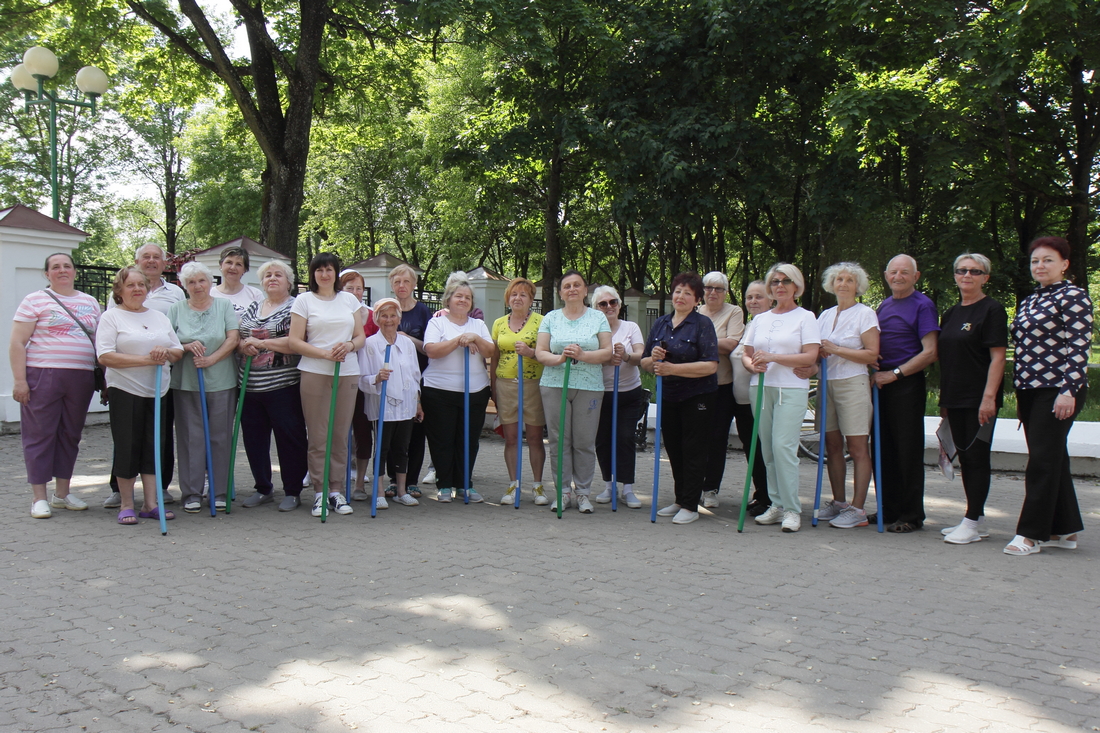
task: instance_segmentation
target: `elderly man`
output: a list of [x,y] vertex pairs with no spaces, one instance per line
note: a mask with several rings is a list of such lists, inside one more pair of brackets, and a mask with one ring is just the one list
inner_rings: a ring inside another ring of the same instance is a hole
[[880,392],[882,471],[883,483],[880,508],[887,531],[906,534],[920,529],[924,521],[924,413],[926,397],[924,368],[936,361],[939,328],[936,307],[929,298],[914,289],[920,276],[916,261],[908,255],[899,255],[890,260],[885,271],[885,278],[892,294],[879,306],[878,315],[880,330],[880,364],[873,381]]
[[[134,262],[146,276],[151,288],[145,300],[145,306],[167,315],[169,309],[174,303],[184,300],[186,296],[181,288],[165,280],[163,275],[166,264],[166,253],[158,244],[150,243],[141,246],[136,250]],[[174,453],[173,449],[174,437],[173,432],[174,414],[172,394],[171,389],[162,403],[165,424],[162,433],[162,463],[164,470],[162,481],[164,488],[164,504],[170,504],[176,501],[167,488],[173,477]],[[104,503],[104,508],[117,508],[121,506],[121,499],[116,478],[112,472],[110,484],[113,493]],[[116,307],[113,300],[109,299],[108,308]]]

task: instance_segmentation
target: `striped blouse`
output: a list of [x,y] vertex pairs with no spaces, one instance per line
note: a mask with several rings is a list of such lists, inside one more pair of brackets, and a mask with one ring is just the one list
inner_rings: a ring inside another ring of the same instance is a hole
[[[298,363],[301,357],[295,354],[283,354],[270,351],[262,351],[253,358],[246,392],[268,392],[299,384],[300,374]],[[291,323],[291,310],[294,300],[291,296],[278,309],[263,318],[259,312],[265,300],[253,302],[240,318],[240,338],[274,339],[288,337]],[[243,376],[244,358],[240,362],[240,374],[237,381]]]

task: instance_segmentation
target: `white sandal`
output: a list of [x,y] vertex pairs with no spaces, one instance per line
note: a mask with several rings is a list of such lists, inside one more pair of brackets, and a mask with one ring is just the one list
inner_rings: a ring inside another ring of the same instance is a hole
[[1023,556],[1040,553],[1041,549],[1041,544],[1035,540],[1033,545],[1028,545],[1024,536],[1016,535],[1004,549],[1003,553],[1015,556]]
[[1069,540],[1065,535],[1056,540],[1052,539],[1044,542],[1039,542],[1038,544],[1049,547],[1071,550],[1075,550],[1077,547],[1077,539]]

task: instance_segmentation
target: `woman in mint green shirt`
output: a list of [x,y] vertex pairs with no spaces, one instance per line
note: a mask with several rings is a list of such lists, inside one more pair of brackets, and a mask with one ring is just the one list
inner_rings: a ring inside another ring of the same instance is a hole
[[[544,367],[540,387],[549,436],[549,451],[555,475],[557,467],[558,441],[562,441],[561,485],[563,509],[568,508],[572,500],[571,487],[577,495],[577,509],[589,515],[594,510],[589,498],[596,462],[595,443],[604,392],[602,366],[611,356],[611,331],[607,319],[602,313],[586,306],[587,284],[579,272],[570,269],[561,277],[559,294],[565,306],[545,316],[540,324],[536,347],[536,358]],[[571,358],[569,388],[565,401],[565,431],[560,436],[565,364]],[[557,511],[556,497],[550,509]]]
[[179,480],[184,511],[194,513],[200,511],[206,468],[206,453],[197,368],[203,368],[214,475],[209,477],[216,508],[224,511],[228,475],[231,434],[237,395],[237,363],[232,356],[239,340],[239,323],[230,300],[213,298],[210,293],[213,284],[211,271],[199,262],[189,262],[182,269],[179,277],[190,299],[173,304],[169,310],[168,317],[184,349],[184,358],[172,369],[171,383],[175,412]]

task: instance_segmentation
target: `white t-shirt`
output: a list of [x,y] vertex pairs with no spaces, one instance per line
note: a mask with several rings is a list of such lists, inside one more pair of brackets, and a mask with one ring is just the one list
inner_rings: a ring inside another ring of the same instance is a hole
[[217,287],[212,287],[210,293],[211,297],[225,299],[229,300],[232,304],[236,315],[239,319],[243,315],[251,303],[264,300],[265,296],[260,290],[250,285],[244,284],[240,291],[232,295],[223,294]]
[[[118,307],[108,310],[101,318],[96,333],[96,349],[98,356],[109,353],[132,355],[148,355],[153,348],[160,346],[178,349],[183,348],[167,316],[149,307],[140,314]],[[157,366],[144,366],[106,369],[106,379],[108,387],[115,387],[135,396],[154,398]],[[171,367],[165,363],[161,383],[161,396],[167,393],[170,385]]]
[[[465,348],[457,348],[449,354],[441,358],[431,358],[423,376],[423,386],[455,392],[464,392]],[[440,343],[457,337],[464,333],[472,333],[491,342],[491,335],[483,320],[470,317],[463,326],[455,325],[447,316],[431,318],[426,328],[424,340],[425,344]],[[480,391],[491,384],[483,355],[470,352],[470,389],[471,393]]]
[[[623,344],[625,349],[625,355],[633,355],[633,344],[645,345],[645,341],[637,324],[631,321],[619,320],[618,327],[612,334],[612,348],[616,344]],[[633,359],[632,364],[621,363],[619,371],[619,388],[620,392],[632,390],[640,386],[641,382],[638,364],[639,359]],[[602,369],[604,386],[605,391],[610,392],[614,389],[614,365],[604,365]]]
[[[361,307],[361,303],[351,294],[340,290],[332,300],[323,300],[314,293],[307,292],[297,296],[291,309],[291,314],[303,317],[306,321],[305,339],[310,345],[327,350],[342,342],[351,341],[353,337],[354,317]],[[302,356],[298,367],[300,371],[331,376],[334,372],[335,363],[326,359]],[[341,365],[340,376],[359,376],[359,363],[355,354],[351,352]]]
[[[878,330],[878,320],[874,310],[864,304],[858,303],[840,312],[837,307],[828,308],[818,316],[818,321],[821,338],[829,340],[838,346],[858,350],[865,347],[861,335],[873,329]],[[856,363],[837,355],[832,355],[827,358],[827,380],[837,380],[867,375],[868,371],[867,365]]]
[[[818,324],[812,313],[800,307],[779,315],[770,310],[757,316],[749,323],[743,342],[757,351],[763,351],[775,354],[800,354],[806,344],[820,344],[821,338]],[[809,388],[809,380],[797,378],[792,368],[772,362],[765,371],[765,387]],[[756,386],[760,374],[753,373],[750,386]]]

